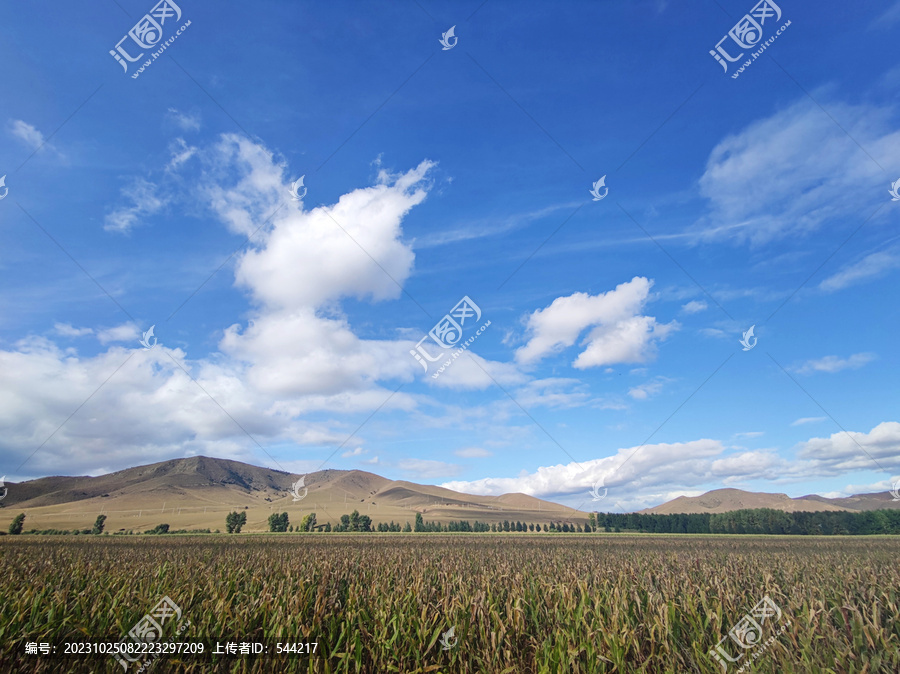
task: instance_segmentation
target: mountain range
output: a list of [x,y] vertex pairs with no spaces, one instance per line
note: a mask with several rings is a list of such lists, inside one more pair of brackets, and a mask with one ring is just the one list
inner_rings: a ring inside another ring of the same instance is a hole
[[341,516],[355,510],[372,518],[373,522],[413,522],[418,512],[428,521],[468,520],[492,523],[507,520],[541,523],[553,521],[575,523],[587,522],[587,513],[520,493],[497,496],[480,496],[460,493],[441,487],[391,479],[360,470],[323,470],[303,475],[303,486],[296,492],[304,498],[295,501],[291,489],[301,476],[224,459],[195,456],[131,468],[96,477],[48,477],[17,483],[7,483],[8,492],[0,507],[26,513],[29,529],[89,529],[98,514],[107,514],[106,531],[111,532],[126,530],[143,531],[165,522],[173,529],[223,529],[225,514],[234,510],[247,511],[246,531],[265,531],[270,513],[288,512],[291,523],[298,523],[305,514],[315,511],[318,523],[337,523]]
[[[305,514],[315,511],[318,523],[338,523],[340,516],[356,510],[371,517],[374,522],[412,522],[418,512],[427,520],[441,521],[464,520],[492,523],[506,520],[533,523],[563,522],[584,524],[588,513],[520,493],[488,496],[466,494],[436,486],[385,478],[369,472],[354,470],[322,470],[305,475],[296,501],[291,489],[301,476],[230,460],[196,456],[135,467],[95,477],[48,477],[17,483],[7,483],[7,494],[0,507],[26,513],[28,529],[89,529],[99,513],[107,515],[106,531],[143,531],[165,522],[173,529],[223,529],[225,515],[234,510],[247,512],[246,531],[266,531],[269,514],[288,512],[291,523],[298,523]],[[718,513],[748,508],[771,508],[784,511],[858,511],[900,507],[888,492],[830,498],[814,495],[792,498],[784,494],[756,493],[733,489],[718,489],[696,497],[683,496],[640,512],[649,514]],[[594,510],[603,511],[603,502],[586,501]]]

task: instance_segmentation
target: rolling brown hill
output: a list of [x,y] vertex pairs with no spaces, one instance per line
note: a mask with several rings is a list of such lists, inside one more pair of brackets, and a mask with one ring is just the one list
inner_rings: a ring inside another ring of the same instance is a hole
[[224,516],[233,510],[246,511],[248,519],[244,531],[265,531],[270,513],[288,512],[291,523],[297,524],[305,514],[316,512],[317,522],[337,524],[341,515],[356,510],[371,517],[374,522],[414,522],[417,511],[427,520],[445,522],[462,519],[492,523],[506,520],[540,523],[559,522],[586,523],[588,514],[522,494],[508,494],[497,497],[469,495],[436,486],[391,480],[369,472],[354,470],[323,470],[305,475],[306,497],[294,502],[290,489],[300,476],[230,460],[196,456],[127,469],[96,477],[49,477],[18,483],[7,482],[8,493],[0,505],[11,516],[20,512],[26,513],[26,529],[89,529],[99,513],[107,515],[106,531],[148,530],[163,522],[173,529],[224,529]]
[[826,502],[848,510],[857,511],[865,511],[883,509],[900,509],[900,501],[894,500],[890,492],[877,492],[830,499],[816,495],[809,495],[797,498],[796,500]]
[[736,489],[727,488],[711,491],[696,497],[679,497],[655,507],[638,511],[647,514],[676,514],[721,513],[743,509],[768,508],[789,512],[855,511],[891,508],[900,508],[900,501],[894,501],[889,493],[866,494],[843,498],[831,499],[815,495],[792,498],[784,494],[777,494],[745,491]]

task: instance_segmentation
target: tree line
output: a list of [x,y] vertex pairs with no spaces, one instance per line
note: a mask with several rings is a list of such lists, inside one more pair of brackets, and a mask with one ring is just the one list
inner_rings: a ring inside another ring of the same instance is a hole
[[836,535],[900,534],[900,510],[792,512],[764,508],[742,510],[713,514],[639,514],[591,513],[588,520],[605,531],[617,531],[626,530],[653,533],[745,534]]
[[[747,509],[718,514],[701,513],[696,514],[589,513],[586,524],[565,522],[533,523],[506,520],[496,523],[461,520],[444,523],[424,520],[421,513],[416,513],[414,526],[408,520],[404,526],[393,522],[374,525],[370,517],[356,511],[340,516],[339,523],[334,526],[329,522],[318,524],[315,513],[306,514],[298,525],[290,525],[288,512],[270,514],[268,519],[269,531],[274,532],[476,532],[543,532],[578,533],[635,531],[645,533],[712,534],[849,535],[900,534],[900,509],[892,510],[817,512],[785,512],[773,509]],[[240,533],[247,520],[246,512],[231,512],[225,517],[227,533]],[[71,530],[73,534],[103,534],[107,517],[100,514],[91,529]],[[209,529],[171,531],[168,524],[163,523],[146,532],[150,534],[185,533],[210,533]],[[13,536],[23,533],[25,517],[24,513],[15,516],[7,532]],[[69,530],[32,530],[28,534],[70,534]]]

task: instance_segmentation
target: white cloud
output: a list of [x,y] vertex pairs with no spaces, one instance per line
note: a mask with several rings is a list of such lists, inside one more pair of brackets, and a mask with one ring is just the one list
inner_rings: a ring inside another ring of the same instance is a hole
[[[900,422],[882,422],[869,433],[837,433],[828,438],[814,438],[798,445],[797,460],[784,459],[774,450],[739,451],[726,455],[724,445],[717,440],[705,439],[679,443],[664,443],[619,449],[614,456],[573,463],[540,467],[532,473],[524,472],[516,477],[485,478],[480,480],[444,482],[441,486],[463,492],[486,495],[520,492],[541,497],[575,496],[572,502],[575,506],[592,504],[589,491],[594,484],[605,485],[609,491],[603,509],[635,509],[669,500],[680,495],[697,495],[706,491],[697,487],[747,483],[751,480],[803,480],[838,475],[844,472],[879,469],[867,453],[876,459],[883,469],[900,473]],[[581,494],[584,502],[578,503]]]
[[680,484],[696,485],[709,480],[712,474],[711,460],[725,450],[719,441],[703,439],[684,443],[664,443],[619,449],[615,456],[573,463],[539,467],[535,472],[522,474],[513,478],[488,478],[472,481],[455,481],[443,483],[443,487],[467,493],[489,495],[518,492],[541,497],[551,497],[563,494],[584,494],[586,500],[590,500],[588,493],[593,485],[601,481],[608,488],[611,499],[618,494],[672,485],[674,475]]
[[750,439],[763,436],[765,433],[762,431],[754,431],[752,432],[740,432],[735,434],[734,438],[746,438]]
[[687,314],[691,314],[698,313],[704,311],[708,308],[708,304],[704,301],[698,301],[694,300],[689,302],[681,306],[682,311]]
[[[485,390],[497,384],[505,387],[509,385],[521,384],[527,381],[527,377],[523,374],[515,364],[487,360],[473,352],[478,343],[476,341],[469,349],[458,357],[448,368],[443,371],[437,379],[432,379],[431,375],[435,373],[435,368],[443,363],[437,362],[430,368],[428,374],[423,374],[425,381],[436,388],[459,390]],[[415,347],[415,342],[411,342],[407,352]],[[410,362],[415,362],[410,355]],[[416,369],[417,375],[421,370]],[[451,352],[444,352],[449,356]]]
[[872,253],[866,256],[857,262],[847,265],[840,271],[822,281],[819,285],[819,289],[828,292],[833,292],[847,287],[879,276],[888,270],[900,267],[900,256],[895,250]]
[[[86,474],[118,469],[168,457],[205,454],[265,464],[270,460],[258,455],[242,427],[265,447],[337,447],[350,431],[339,415],[415,409],[418,397],[381,386],[382,379],[412,380],[420,366],[408,355],[410,340],[362,339],[342,314],[338,302],[347,297],[378,301],[399,298],[400,290],[358,245],[362,245],[402,284],[410,273],[414,254],[402,241],[401,219],[427,196],[429,161],[420,166],[399,175],[380,174],[378,185],[351,191],[334,203],[304,213],[296,204],[259,232],[251,249],[236,261],[236,283],[254,302],[246,321],[225,328],[218,350],[204,359],[190,360],[185,352],[160,344],[150,351],[139,348],[140,329],[130,323],[93,331],[107,350],[92,357],[80,356],[74,348],[61,349],[47,339],[32,337],[0,351],[0,420],[8,452],[23,457],[46,440],[46,444],[24,468],[33,474],[53,473]],[[263,204],[284,199],[288,189],[278,162],[267,149],[226,136],[211,150],[199,150],[206,182],[199,191],[225,223],[237,231],[255,230],[263,221]],[[133,225],[137,214],[162,207],[150,183],[137,182],[138,206],[110,219],[122,231]],[[54,332],[66,338],[91,332],[60,322]],[[340,219],[352,238],[326,216],[328,212]],[[326,411],[327,421],[311,421],[304,417]],[[406,464],[410,470],[437,470],[437,466]],[[198,380],[196,385],[172,359]],[[57,429],[75,409],[79,412]]]
[[367,450],[365,450],[361,447],[357,447],[352,450],[345,451],[340,455],[345,458],[356,456],[360,456],[367,453]]
[[806,417],[800,418],[791,423],[791,426],[796,426],[823,421],[827,419],[827,417]]
[[518,403],[527,408],[538,406],[561,409],[581,406],[589,402],[591,398],[588,387],[578,379],[564,378],[548,378],[530,381],[516,390],[514,396]]
[[465,458],[483,458],[492,456],[492,452],[478,447],[470,447],[457,450],[453,453],[457,456]]
[[774,479],[779,477],[779,472],[787,463],[772,451],[747,451],[713,461],[711,465],[711,472],[729,482],[738,479],[756,479],[763,478]]
[[585,293],[579,293],[555,299],[547,308],[537,310],[528,317],[526,324],[529,335],[529,341],[517,350],[515,356],[518,363],[530,365],[553,353],[557,353],[573,345],[586,328],[593,328],[581,342],[583,349],[572,364],[579,369],[621,363],[641,363],[653,359],[657,342],[679,327],[678,323],[659,324],[654,317],[639,315],[647,301],[652,282],[642,277],[636,277],[630,281],[621,284],[609,292],[593,296]]
[[790,368],[799,374],[806,375],[818,372],[835,373],[847,369],[857,369],[876,359],[875,354],[869,353],[859,353],[852,355],[848,358],[843,359],[837,356],[831,355],[818,359],[807,361],[801,365]]
[[660,376],[649,381],[629,389],[628,395],[636,400],[645,400],[660,393],[665,385],[670,379]]
[[798,457],[809,462],[809,471],[816,475],[838,475],[845,472],[860,470],[884,470],[896,472],[900,469],[900,422],[882,422],[868,433],[850,431],[835,433],[827,438],[814,438],[798,445]]
[[69,324],[59,323],[54,323],[54,331],[58,334],[64,337],[80,337],[93,334],[94,331],[90,328],[76,328]]
[[379,463],[379,456],[375,456],[370,459],[364,460],[361,461],[362,464],[373,465],[378,465]]
[[51,148],[53,146],[45,146],[45,139],[42,133],[36,127],[21,120],[12,120],[8,129],[12,135],[20,140],[26,145],[33,150],[37,150],[43,147]]
[[[701,194],[710,201],[710,214],[697,224],[697,232],[708,239],[732,238],[759,244],[790,235],[811,233],[827,221],[843,217],[857,219],[860,210],[884,184],[882,169],[866,155],[848,135],[855,139],[882,165],[889,165],[900,152],[900,132],[892,129],[892,111],[865,105],[850,105],[824,99],[825,94],[818,94],[829,114],[805,98],[787,108],[752,123],[737,133],[724,139],[712,150],[700,183]],[[842,131],[830,117],[840,120],[847,132]]]
[[140,338],[141,334],[136,326],[131,323],[126,323],[118,326],[97,331],[97,338],[102,344],[106,344],[114,342],[137,342]]
[[130,201],[131,205],[117,209],[106,215],[104,230],[127,233],[135,226],[141,223],[142,218],[157,213],[166,205],[166,200],[158,194],[158,187],[153,183],[141,178],[133,180],[130,185],[121,190],[121,195]]
[[186,162],[197,153],[198,148],[188,145],[183,138],[179,137],[169,145],[169,149],[171,156],[170,160],[166,166],[166,171],[176,171]]
[[198,131],[200,128],[200,117],[199,113],[184,113],[174,108],[168,108],[168,117],[183,131]]

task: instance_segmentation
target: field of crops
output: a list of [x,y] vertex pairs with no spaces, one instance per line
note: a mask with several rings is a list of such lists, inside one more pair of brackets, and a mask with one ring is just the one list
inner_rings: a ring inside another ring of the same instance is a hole
[[[2,672],[123,672],[112,656],[25,655],[25,643],[121,639],[162,596],[169,595],[190,622],[182,641],[318,642],[313,656],[159,656],[151,672],[511,672],[719,672],[723,670],[708,653],[725,636],[725,652],[742,659],[728,668],[733,673],[752,659],[754,672],[900,672],[900,541],[896,538],[850,538],[587,535],[582,536],[378,534],[362,535],[281,534],[220,537],[59,537],[11,536],[0,538]],[[767,595],[782,613],[760,623],[761,635],[743,633],[744,641],[758,645],[741,651],[726,635]]]

